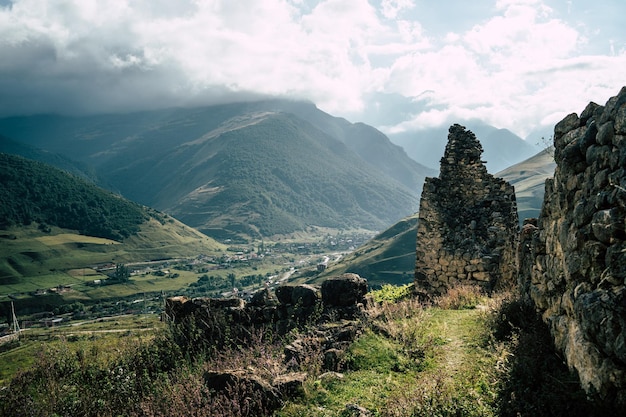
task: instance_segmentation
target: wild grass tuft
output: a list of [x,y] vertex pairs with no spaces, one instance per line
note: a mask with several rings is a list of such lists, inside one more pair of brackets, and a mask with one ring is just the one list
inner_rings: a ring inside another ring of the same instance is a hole
[[456,310],[465,309],[471,309],[475,308],[485,299],[486,295],[480,286],[473,285],[458,285],[448,289],[447,293],[439,297],[435,297],[434,304],[443,309],[452,309]]

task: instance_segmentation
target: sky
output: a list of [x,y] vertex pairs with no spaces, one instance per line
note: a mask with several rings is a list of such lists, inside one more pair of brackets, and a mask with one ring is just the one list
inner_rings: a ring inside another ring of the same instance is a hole
[[626,84],[626,2],[618,0],[269,0],[0,0],[0,116],[52,113],[71,114],[112,113],[182,106],[194,106],[272,97],[310,100],[327,113],[374,126],[387,133],[420,130],[476,118],[524,137],[538,128],[551,127],[569,113],[580,113],[590,100],[602,105]]

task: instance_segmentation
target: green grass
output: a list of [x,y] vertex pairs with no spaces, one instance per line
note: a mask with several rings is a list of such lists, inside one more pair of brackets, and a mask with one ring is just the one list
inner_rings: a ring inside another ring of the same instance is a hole
[[[421,309],[415,300],[406,300],[396,303],[383,303],[381,309],[370,330],[365,331],[349,348],[346,360],[346,369],[342,378],[315,378],[307,385],[307,395],[305,401],[289,403],[277,416],[331,416],[344,415],[346,404],[356,404],[369,410],[375,416],[422,416],[441,415],[496,416],[497,376],[495,371],[499,353],[488,345],[489,333],[486,327],[487,315],[482,309],[447,309],[435,308]],[[380,292],[391,292],[387,287]]]
[[9,300],[8,295],[21,299],[40,289],[48,289],[63,285],[72,287],[72,291],[61,295],[67,299],[93,299],[124,296],[151,291],[173,291],[184,287],[198,279],[196,275],[178,272],[181,276],[176,279],[162,279],[137,277],[128,285],[114,285],[107,287],[90,287],[85,284],[97,279],[105,279],[106,276],[96,273],[90,266],[109,262],[122,263],[193,256],[199,254],[218,254],[225,251],[225,247],[174,220],[163,225],[153,220],[144,224],[138,234],[121,242],[81,235],[70,231],[53,227],[49,233],[43,233],[35,226],[12,228],[2,233],[7,237],[1,239],[2,247],[0,254],[0,302]]
[[553,352],[549,334],[532,309],[521,308],[501,297],[490,298],[471,293],[473,309],[466,303],[469,292],[465,290],[450,295],[451,300],[440,299],[442,307],[421,308],[412,298],[397,302],[384,302],[367,330],[349,348],[344,374],[330,378],[314,376],[307,382],[305,399],[290,402],[275,415],[280,417],[305,416],[348,416],[347,404],[356,404],[369,410],[375,417],[424,416],[523,416],[527,415],[582,416],[614,415],[613,411],[588,401],[576,381],[576,377],[561,363]]
[[167,292],[179,290],[198,280],[198,274],[187,271],[180,271],[175,271],[179,276],[175,278],[161,277],[153,275],[134,276],[128,283],[110,285],[94,287],[77,288],[91,299],[96,300],[105,299],[122,298],[137,294],[163,291]]
[[28,369],[37,359],[44,349],[54,349],[63,344],[69,344],[70,349],[74,351],[90,349],[96,347],[104,352],[114,353],[124,344],[152,337],[155,329],[163,328],[164,324],[159,320],[159,315],[134,315],[115,317],[111,319],[103,319],[72,323],[51,328],[29,328],[22,333],[19,343],[15,343],[1,347],[0,354],[0,387],[5,385],[15,375],[20,371]]
[[409,297],[412,293],[413,286],[410,284],[398,286],[399,285],[393,285],[387,284],[382,286],[379,290],[371,291],[370,294],[374,299],[377,303],[388,302],[397,302]]

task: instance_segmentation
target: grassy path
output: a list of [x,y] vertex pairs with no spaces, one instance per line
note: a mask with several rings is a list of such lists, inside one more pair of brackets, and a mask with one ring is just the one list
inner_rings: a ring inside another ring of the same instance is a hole
[[431,309],[427,314],[427,319],[424,324],[430,327],[430,336],[443,339],[443,343],[438,360],[439,367],[449,373],[460,372],[475,363],[476,355],[481,356],[485,354],[481,346],[485,329],[484,328],[483,312],[477,309],[455,310],[449,310]]
[[487,325],[485,313],[480,309],[451,310],[432,308],[425,311],[421,325],[424,331],[423,339],[432,343],[432,361],[429,367],[418,375],[412,403],[408,410],[404,409],[399,413],[390,415],[412,415],[416,416],[439,415],[490,416],[495,415],[495,401],[497,394],[497,377],[495,369],[497,359],[495,353],[486,346]]
[[485,347],[486,324],[484,311],[477,309],[453,310],[431,308],[387,321],[388,331],[366,331],[351,347],[348,354],[348,369],[340,379],[332,380],[318,379],[307,387],[308,397],[304,403],[287,405],[277,416],[331,416],[344,415],[346,404],[355,404],[369,410],[373,416],[423,416],[444,415],[489,416],[495,415],[496,382],[495,375],[496,356]]

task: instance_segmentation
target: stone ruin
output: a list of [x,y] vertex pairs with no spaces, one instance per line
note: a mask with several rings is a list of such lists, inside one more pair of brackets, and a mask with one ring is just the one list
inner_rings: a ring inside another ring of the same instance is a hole
[[327,279],[320,287],[306,284],[280,286],[274,291],[267,289],[256,292],[249,302],[234,297],[230,299],[173,297],[166,299],[164,319],[181,327],[182,335],[195,334],[199,343],[208,342],[212,348],[220,349],[224,347],[245,345],[254,342],[250,338],[254,331],[270,329],[280,335],[284,335],[293,329],[312,329],[304,332],[284,348],[284,361],[289,372],[269,382],[246,370],[207,371],[204,376],[206,386],[215,390],[242,389],[243,394],[258,398],[263,410],[259,409],[257,414],[261,415],[262,411],[279,407],[284,399],[301,395],[307,374],[303,372],[300,365],[310,358],[311,352],[320,352],[322,368],[331,375],[342,370],[345,351],[362,330],[362,318],[370,301],[367,296],[368,288],[367,281],[356,274],[347,273],[340,276]]
[[416,253],[415,282],[417,290],[432,295],[444,294],[449,288],[461,283],[478,285],[489,291],[498,287],[515,283],[516,271],[515,262],[518,219],[514,187],[507,182],[488,173],[481,156],[483,148],[473,133],[457,123],[449,128],[448,142],[441,163],[439,178],[426,178],[420,202]]
[[[291,330],[307,324],[343,320],[356,320],[363,314],[368,302],[366,296],[368,289],[367,281],[356,274],[347,273],[342,275],[325,280],[320,287],[306,284],[280,286],[274,291],[267,289],[256,292],[248,303],[240,298],[209,298],[203,297],[191,299],[183,296],[171,297],[166,300],[164,315],[166,320],[175,324],[182,324],[192,319],[204,335],[203,340],[209,340],[219,349],[229,342],[246,343],[245,336],[254,328],[268,328],[280,335],[286,334]],[[228,334],[222,334],[223,329],[218,325],[223,321],[229,324]]]
[[532,300],[550,329],[557,349],[562,353],[569,366],[577,371],[583,388],[589,393],[626,409],[626,140],[626,86],[617,96],[610,99],[604,107],[591,102],[580,115],[570,114],[556,125],[554,131],[554,154],[557,165],[553,179],[546,180],[544,201],[539,218],[527,222],[522,229],[519,250],[520,269],[519,282],[523,294]]

